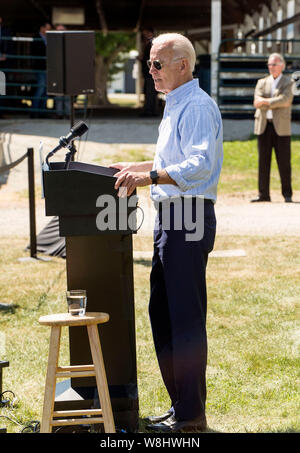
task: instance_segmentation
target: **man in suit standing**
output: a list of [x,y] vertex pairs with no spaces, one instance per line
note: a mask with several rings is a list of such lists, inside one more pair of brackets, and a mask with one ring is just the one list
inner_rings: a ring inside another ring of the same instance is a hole
[[277,53],[272,53],[268,60],[268,65],[269,75],[259,80],[256,85],[254,97],[254,107],[256,107],[254,132],[258,137],[259,169],[259,183],[258,181],[259,197],[250,201],[255,202],[263,202],[271,201],[270,194],[270,175],[272,148],[274,147],[277,162],[281,181],[282,194],[286,202],[292,202],[291,171],[291,148],[290,144],[291,128],[291,107],[293,99],[293,92],[292,90],[293,82],[290,77],[281,74],[285,68],[285,62],[282,56]]

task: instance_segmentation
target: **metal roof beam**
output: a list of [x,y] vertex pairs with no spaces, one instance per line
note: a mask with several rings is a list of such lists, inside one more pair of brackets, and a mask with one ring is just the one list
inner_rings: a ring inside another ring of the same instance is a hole
[[292,23],[294,23],[300,20],[300,13],[298,13],[294,15],[294,16],[284,20],[283,21],[273,25],[272,26],[259,31],[259,32],[253,34],[252,36],[253,38],[257,38],[263,36],[264,36],[273,32],[280,28],[282,28]]

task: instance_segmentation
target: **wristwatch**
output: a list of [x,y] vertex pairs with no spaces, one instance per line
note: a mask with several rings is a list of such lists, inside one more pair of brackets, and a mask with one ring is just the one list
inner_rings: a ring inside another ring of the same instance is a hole
[[158,181],[158,176],[159,178],[157,170],[153,170],[151,171],[150,172],[150,177],[152,181],[153,182],[151,183],[156,185]]

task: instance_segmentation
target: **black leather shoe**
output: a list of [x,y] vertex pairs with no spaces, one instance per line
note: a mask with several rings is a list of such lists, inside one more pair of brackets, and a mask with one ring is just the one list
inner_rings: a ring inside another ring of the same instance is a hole
[[269,202],[271,201],[270,197],[258,197],[256,198],[251,200],[252,204],[254,202]]
[[176,432],[183,432],[181,431],[190,432],[196,432],[205,431],[207,427],[206,417],[197,418],[192,420],[184,420],[180,421],[176,419],[174,415],[172,415],[164,421],[160,423],[152,424],[146,426],[146,430],[147,429],[151,431],[167,433]]
[[147,416],[145,420],[150,423],[158,423],[162,422],[166,420],[172,415],[174,414],[174,412],[172,408],[165,413],[159,416]]
[[285,197],[285,202],[288,203],[292,203],[292,198],[290,197]]

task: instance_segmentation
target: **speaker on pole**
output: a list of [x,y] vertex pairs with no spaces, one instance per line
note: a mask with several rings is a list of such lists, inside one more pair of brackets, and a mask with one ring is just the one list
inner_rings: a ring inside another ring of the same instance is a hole
[[64,96],[64,95],[73,96],[93,93],[95,88],[95,33],[92,31],[51,31],[46,33],[47,39],[47,93],[51,95]]

